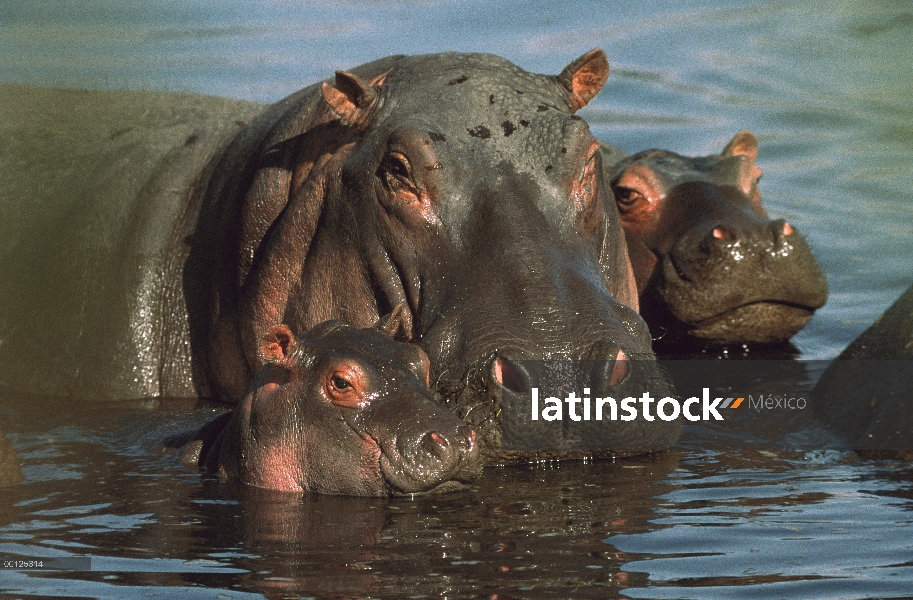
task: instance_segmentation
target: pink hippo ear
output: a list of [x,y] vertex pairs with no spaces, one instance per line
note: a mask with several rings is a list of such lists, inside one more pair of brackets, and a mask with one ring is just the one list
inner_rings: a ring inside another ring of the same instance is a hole
[[388,314],[380,318],[374,326],[396,340],[401,341],[411,341],[413,338],[413,331],[412,316],[405,302],[401,302]]
[[[756,191],[755,185],[763,174],[760,168],[755,164],[758,154],[758,140],[750,131],[741,131],[734,136],[724,149],[720,156],[744,156],[743,164],[739,174],[738,186],[746,195],[754,196],[753,190]],[[760,203],[760,197],[756,200]]]
[[270,327],[261,342],[259,349],[260,359],[265,363],[281,364],[285,362],[294,350],[297,344],[294,336],[289,328],[285,325],[279,325]]
[[576,59],[563,69],[556,79],[570,93],[569,104],[571,112],[575,112],[587,104],[591,99],[597,95],[609,77],[609,65],[608,60],[603,50],[596,48]]
[[321,87],[323,98],[341,120],[344,125],[349,125],[361,130],[365,129],[369,123],[371,114],[377,102],[378,96],[376,89],[363,82],[355,75],[342,71],[336,71],[336,87],[324,82]]

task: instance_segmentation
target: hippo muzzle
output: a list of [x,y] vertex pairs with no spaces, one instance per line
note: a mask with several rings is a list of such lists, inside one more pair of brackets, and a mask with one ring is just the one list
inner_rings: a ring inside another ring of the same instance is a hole
[[[455,488],[470,482],[477,476],[480,464],[477,437],[472,428],[454,417],[451,423],[445,423],[436,414],[433,419],[420,419],[408,418],[397,427],[399,433],[378,441],[382,452],[379,463],[385,479],[395,494],[409,494],[426,492],[430,490],[439,491]],[[415,415],[409,402],[399,402],[396,413]]]

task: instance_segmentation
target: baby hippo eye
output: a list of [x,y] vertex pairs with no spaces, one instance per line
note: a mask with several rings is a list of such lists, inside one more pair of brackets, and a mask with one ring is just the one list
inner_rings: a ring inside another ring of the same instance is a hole
[[332,403],[342,407],[353,408],[361,407],[366,400],[365,391],[367,381],[365,372],[358,361],[344,360],[327,369],[324,382],[324,388],[326,396]]

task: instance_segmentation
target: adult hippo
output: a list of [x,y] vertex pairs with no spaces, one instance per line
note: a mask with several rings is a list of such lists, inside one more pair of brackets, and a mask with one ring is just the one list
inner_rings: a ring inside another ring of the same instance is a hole
[[762,173],[755,163],[759,145],[754,135],[744,130],[736,135],[718,156],[688,157],[664,150],[648,150],[628,157],[613,147],[604,146],[610,178],[640,296],[640,310],[657,339],[657,349],[670,350],[709,344],[769,343],[787,340],[808,323],[814,311],[827,301],[827,280],[803,238],[793,226],[783,220],[769,220],[757,186]]
[[9,441],[0,429],[0,487],[11,485],[22,481],[23,477],[19,462],[19,458]]
[[183,456],[184,463],[195,463],[221,475],[253,485],[284,491],[370,496],[380,496],[438,492],[458,489],[481,474],[482,462],[475,431],[435,401],[428,387],[430,363],[426,354],[415,345],[393,341],[391,335],[399,329],[401,311],[396,311],[372,329],[358,329],[340,321],[324,322],[296,339],[285,325],[270,327],[260,345],[260,359],[266,364],[253,379],[237,409],[203,428],[199,440],[189,446]]
[[[619,222],[604,175],[598,144],[577,112],[599,91],[609,73],[605,55],[597,49],[574,61],[557,76],[533,75],[494,55],[452,53],[382,59],[306,89],[268,107],[188,96],[52,92],[15,88],[5,110],[0,196],[22,223],[4,227],[0,299],[0,379],[11,385],[74,397],[111,398],[201,395],[239,402],[249,381],[263,366],[257,345],[271,326],[285,322],[293,331],[305,331],[321,322],[338,318],[364,328],[403,302],[405,335],[429,354],[434,392],[479,431],[484,452],[499,453],[498,403],[502,393],[523,394],[538,377],[518,364],[521,359],[604,359],[605,367],[580,374],[594,392],[617,397],[670,394],[652,356],[649,332],[636,312],[637,294]],[[670,446],[678,436],[677,423],[605,423],[607,448],[616,438],[645,451]],[[27,347],[55,347],[37,369]]]
[[873,457],[894,456],[913,461],[913,287],[911,287],[870,327],[857,338],[829,365],[812,392],[814,414],[823,423],[849,441],[854,449],[864,455]]

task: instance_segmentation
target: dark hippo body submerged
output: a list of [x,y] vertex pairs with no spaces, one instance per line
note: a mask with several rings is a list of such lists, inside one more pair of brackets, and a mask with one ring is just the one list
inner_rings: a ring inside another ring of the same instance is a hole
[[759,146],[753,133],[739,132],[719,155],[688,157],[663,150],[649,150],[630,156],[605,145],[610,180],[626,236],[628,248],[640,295],[640,310],[657,339],[657,349],[676,351],[706,344],[770,343],[786,341],[808,323],[814,311],[827,301],[827,280],[802,236],[786,221],[768,219],[757,185],[762,173],[755,163]]
[[[404,332],[430,356],[432,386],[442,401],[479,431],[486,455],[499,454],[498,401],[501,393],[520,393],[529,376],[517,364],[530,359],[604,359],[607,368],[585,375],[594,392],[619,397],[670,393],[653,359],[647,328],[635,311],[637,295],[620,226],[603,173],[600,149],[584,121],[573,113],[597,94],[609,72],[604,54],[596,50],[573,62],[558,76],[533,75],[493,55],[455,53],[383,59],[304,90],[269,107],[200,97],[5,88],[0,198],[15,218],[3,225],[0,303],[0,379],[12,387],[91,399],[202,395],[237,402],[263,363],[256,348],[269,328],[281,322],[300,332],[328,319],[342,319],[364,328],[398,305],[405,304]],[[606,440],[635,430],[644,451],[668,447],[677,439],[678,424],[605,423]],[[58,349],[37,368],[25,348],[37,344]]]
[[877,457],[893,456],[913,461],[913,287],[911,287],[870,327],[851,343],[828,367],[813,390],[814,414],[823,423],[849,441],[853,448],[866,456]]

